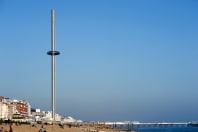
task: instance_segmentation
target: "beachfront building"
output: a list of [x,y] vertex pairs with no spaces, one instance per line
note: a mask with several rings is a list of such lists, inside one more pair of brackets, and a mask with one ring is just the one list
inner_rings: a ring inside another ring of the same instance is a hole
[[12,114],[18,114],[22,117],[27,117],[28,115],[28,103],[26,101],[18,100],[13,100],[11,104],[12,104],[16,106],[16,112]]
[[8,105],[7,105],[3,103],[1,103],[1,119],[8,119]]
[[[42,113],[40,109],[32,109],[30,104],[29,103],[29,102],[22,100],[13,100],[9,98],[5,98],[1,96],[0,97],[0,119],[6,119],[15,120],[20,121],[18,120],[28,119],[36,121],[52,120],[52,112],[50,111],[44,111]],[[61,121],[62,117],[58,114],[56,112],[55,117],[55,121]]]
[[36,108],[37,109],[31,108],[31,113],[32,117],[39,115],[41,115],[40,109]]
[[55,120],[57,121],[61,121],[62,117],[62,116],[56,113],[55,116]]
[[0,96],[0,119],[11,119],[9,120],[18,119],[24,119],[28,117],[32,118],[31,113],[31,104],[30,106],[29,102],[22,100],[14,100],[9,98],[5,98],[2,96]]
[[42,119],[43,121],[47,121],[52,120],[52,115],[50,111],[42,111],[42,115],[43,115]]
[[33,116],[31,114],[31,106],[29,102],[27,102],[27,116],[29,117]]
[[8,105],[4,103],[4,101],[2,97],[0,97],[0,119],[7,119],[8,117]]
[[15,114],[16,110],[16,106],[12,104],[12,100],[9,98],[4,98],[4,103],[8,106],[8,110],[7,111],[8,115],[7,119],[12,119],[13,115],[14,112]]
[[64,124],[71,123],[77,122],[75,121],[77,120],[72,117],[68,116],[69,117],[64,117],[62,121]]
[[80,124],[84,121],[80,120],[78,120],[70,116],[66,116],[68,117],[64,117],[62,120],[62,123],[65,124],[74,124],[72,123]]
[[[52,118],[52,112],[50,111],[44,111],[42,112],[43,116],[43,119],[46,120],[51,120]],[[56,112],[55,117],[55,121],[61,121],[61,119],[62,117],[58,114]]]
[[9,98],[5,98],[1,96],[0,97],[0,118],[3,119],[8,119],[12,120],[14,118],[20,118],[18,117],[23,118],[28,117],[31,113],[30,111],[28,112],[29,109],[31,109],[29,103],[26,101],[13,100]]
[[1,96],[0,97],[0,118],[3,119],[9,119],[9,102],[8,104],[7,99]]
[[37,122],[39,121],[40,123],[42,120],[43,114],[42,114],[40,109],[36,108],[37,109],[31,108],[31,115],[33,120]]

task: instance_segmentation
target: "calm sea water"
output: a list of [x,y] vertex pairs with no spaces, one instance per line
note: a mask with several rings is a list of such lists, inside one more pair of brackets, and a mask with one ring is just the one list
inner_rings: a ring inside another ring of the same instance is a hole
[[198,127],[170,127],[162,128],[164,127],[160,128],[162,127],[155,128],[146,127],[142,128],[133,128],[135,129],[131,128],[137,132],[198,132]]
[[[135,130],[137,132],[198,132],[198,127],[189,127],[185,125],[181,126],[167,126],[153,127],[149,127],[151,126],[147,127],[143,126],[136,127],[132,127],[129,129]],[[123,126],[125,127],[120,127],[123,128],[128,129],[127,126]]]

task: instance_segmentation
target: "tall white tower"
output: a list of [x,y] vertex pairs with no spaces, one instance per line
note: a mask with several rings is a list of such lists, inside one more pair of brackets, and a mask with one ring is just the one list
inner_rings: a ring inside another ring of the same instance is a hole
[[48,51],[47,54],[51,56],[51,75],[52,73],[51,77],[52,89],[51,87],[52,91],[52,119],[55,120],[55,91],[56,87],[55,82],[56,82],[55,77],[55,56],[60,54],[60,52],[56,51],[55,48],[55,12],[52,8],[51,13],[51,51]]

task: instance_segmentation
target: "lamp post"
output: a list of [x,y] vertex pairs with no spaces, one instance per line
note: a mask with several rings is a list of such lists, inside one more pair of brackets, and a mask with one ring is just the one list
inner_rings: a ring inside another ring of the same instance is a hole
[[55,82],[56,81],[55,78],[55,56],[60,54],[60,52],[56,51],[55,48],[55,12],[52,8],[51,13],[51,51],[48,51],[47,54],[51,56],[51,81],[52,89],[51,87],[52,91],[52,119],[55,120],[55,91],[56,87]]

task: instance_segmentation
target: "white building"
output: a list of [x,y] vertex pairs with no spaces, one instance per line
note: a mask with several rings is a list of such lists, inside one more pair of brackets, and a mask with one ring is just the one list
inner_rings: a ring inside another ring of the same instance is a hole
[[75,119],[73,117],[69,116],[68,117],[64,117],[62,121],[63,125],[64,124],[76,123],[79,124],[83,122],[84,121]]
[[40,113],[41,110],[37,108],[36,111],[36,113]]
[[31,113],[31,104],[30,106],[29,102],[27,102],[28,110],[28,117],[32,116]]
[[[50,111],[44,111],[42,112],[43,116],[43,119],[46,120],[52,120],[52,112]],[[55,121],[61,121],[61,119],[62,117],[58,114],[56,112],[55,117]]]
[[2,102],[0,102],[0,118],[3,119],[8,119],[8,105]]

